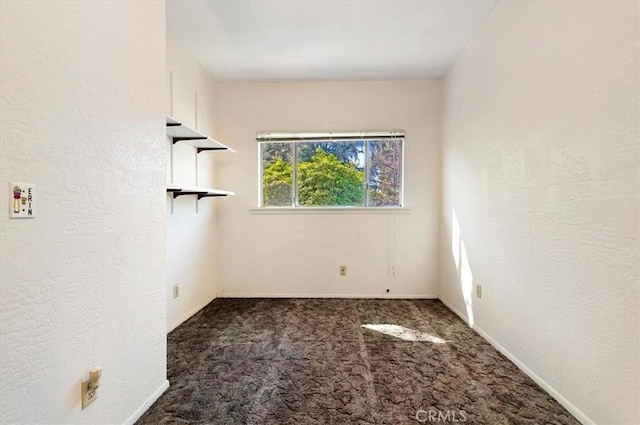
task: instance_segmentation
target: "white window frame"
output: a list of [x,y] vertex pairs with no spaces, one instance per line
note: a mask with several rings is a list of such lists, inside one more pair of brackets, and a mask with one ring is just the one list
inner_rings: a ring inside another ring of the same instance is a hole
[[[406,207],[404,201],[404,182],[405,156],[404,152],[406,136],[404,130],[394,130],[390,131],[323,133],[294,133],[272,132],[258,132],[256,139],[258,146],[258,210],[350,210],[354,209],[365,210],[371,210],[375,209],[386,210],[402,209]],[[364,142],[364,168],[365,172],[364,199],[364,206],[303,206],[298,203],[298,186],[297,177],[298,143],[319,142]],[[390,140],[400,140],[400,184],[399,205],[393,206],[369,206],[369,184],[370,162],[368,157],[369,141],[382,140]],[[284,206],[265,206],[263,202],[263,146],[267,143],[292,143],[292,205]]]

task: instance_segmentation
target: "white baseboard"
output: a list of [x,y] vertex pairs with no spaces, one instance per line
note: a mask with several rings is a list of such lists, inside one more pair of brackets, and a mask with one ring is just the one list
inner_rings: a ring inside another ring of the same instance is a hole
[[216,298],[338,298],[353,299],[357,298],[368,299],[438,299],[438,295],[426,294],[345,294],[322,294],[278,293],[245,294],[227,293],[219,293]]
[[595,421],[591,420],[588,416],[572,403],[563,396],[549,384],[498,342],[486,332],[476,325],[470,325],[467,317],[463,314],[451,304],[441,297],[440,301],[458,316],[481,336],[506,357],[557,401],[570,413],[579,421],[584,425],[596,425]]
[[197,306],[189,311],[179,319],[170,325],[169,325],[167,329],[167,333],[169,333],[194,315],[201,310],[207,305],[211,302],[217,298],[213,296],[213,298],[198,306]]
[[169,386],[169,381],[165,380],[158,389],[157,389],[135,410],[131,416],[130,416],[124,421],[123,425],[133,425],[148,409],[166,390]]
[[217,296],[194,308],[188,312],[179,319],[167,327],[167,334],[173,330],[190,318],[216,298],[340,298],[353,299],[357,298],[370,299],[438,299],[438,295],[426,294],[391,294],[387,295],[371,294],[313,294],[283,293],[242,294],[233,293],[235,294],[217,294]]
[[473,328],[474,327],[469,324],[468,318],[464,315],[456,308],[451,304],[444,299],[443,298],[439,298],[439,300],[453,312],[458,316],[468,325]]

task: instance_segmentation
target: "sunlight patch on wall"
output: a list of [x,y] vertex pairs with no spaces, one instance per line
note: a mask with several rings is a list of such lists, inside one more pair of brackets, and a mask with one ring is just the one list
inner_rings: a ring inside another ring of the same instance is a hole
[[474,326],[474,321],[472,305],[473,301],[473,275],[469,263],[464,241],[461,240],[461,265],[459,271],[462,292],[465,304],[467,314],[470,326]]
[[464,301],[469,324],[472,328],[474,324],[473,307],[473,274],[471,270],[465,245],[462,239],[458,219],[454,209],[452,209],[452,237],[451,248],[456,268],[460,281],[460,286]]
[[456,269],[459,273],[460,267],[460,243],[461,239],[459,225],[458,221],[457,216],[454,210],[452,210],[452,236],[451,247],[452,253],[456,267]]

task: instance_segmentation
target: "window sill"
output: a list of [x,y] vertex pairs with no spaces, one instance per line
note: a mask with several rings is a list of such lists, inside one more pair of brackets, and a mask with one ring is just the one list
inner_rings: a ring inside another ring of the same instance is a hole
[[302,214],[411,214],[411,207],[257,207],[255,208],[249,208],[249,213],[253,215],[271,215]]

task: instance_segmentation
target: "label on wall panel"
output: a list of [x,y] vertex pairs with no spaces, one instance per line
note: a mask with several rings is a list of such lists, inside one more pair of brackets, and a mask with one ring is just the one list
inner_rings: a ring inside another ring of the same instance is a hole
[[20,183],[10,182],[10,201],[9,205],[10,209],[10,218],[35,218],[35,184],[29,183]]

